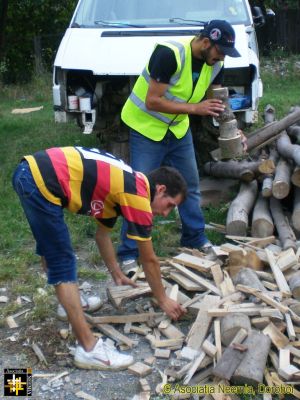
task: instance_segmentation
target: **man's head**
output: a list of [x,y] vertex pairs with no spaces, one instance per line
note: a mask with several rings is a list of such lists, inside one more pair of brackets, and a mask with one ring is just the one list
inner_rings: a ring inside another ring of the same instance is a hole
[[223,20],[212,20],[204,26],[204,29],[202,30],[197,38],[201,43],[198,54],[199,58],[203,59],[208,65],[213,65],[219,61],[223,61],[226,55],[232,57],[240,57],[239,52],[235,48],[235,32],[233,28],[227,21]]
[[183,177],[176,169],[169,167],[164,166],[154,170],[147,174],[151,190],[151,206],[153,215],[161,215],[165,217],[169,214],[172,209],[182,203],[185,199],[187,195],[187,185]]

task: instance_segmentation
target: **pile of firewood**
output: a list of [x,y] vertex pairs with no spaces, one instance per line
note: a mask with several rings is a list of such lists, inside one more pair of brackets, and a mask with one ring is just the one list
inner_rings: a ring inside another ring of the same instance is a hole
[[[275,109],[271,106],[267,106],[265,110],[265,119],[266,125],[248,137],[248,150],[252,161],[245,160],[239,161],[235,160],[207,162],[204,167],[206,174],[219,178],[235,178],[241,181],[239,192],[231,204],[227,214],[226,229],[227,234],[232,235],[246,236],[250,226],[252,237],[263,237],[272,235],[276,229],[283,249],[291,248],[296,249],[296,237],[300,230],[300,144],[300,117],[300,107],[293,107],[289,115],[279,121],[275,121]],[[213,152],[213,157],[218,158],[218,152]]]
[[[275,236],[265,238],[252,238],[230,237],[236,244],[226,243],[219,247],[215,247],[218,257],[217,261],[208,260],[205,255],[196,250],[180,249],[184,252],[161,262],[161,269],[164,285],[169,296],[183,305],[189,311],[184,321],[173,322],[163,313],[154,311],[154,299],[145,307],[138,306],[136,314],[126,314],[126,305],[139,296],[152,295],[141,268],[137,270],[133,278],[138,285],[137,289],[128,286],[114,287],[107,288],[108,300],[119,310],[118,315],[110,315],[95,317],[87,316],[89,322],[100,331],[114,340],[123,349],[130,349],[140,344],[137,338],[141,335],[148,340],[153,351],[153,356],[144,358],[127,369],[140,378],[141,392],[135,399],[150,399],[151,388],[146,378],[153,370],[156,358],[169,359],[167,368],[161,374],[162,381],[155,389],[158,394],[165,393],[166,386],[174,399],[192,398],[193,387],[205,394],[205,399],[219,399],[240,398],[239,393],[254,393],[259,387],[265,399],[272,399],[271,390],[281,392],[280,398],[286,398],[285,394],[293,392],[292,398],[300,398],[296,385],[300,382],[300,292],[299,251],[295,254],[293,249],[283,250],[277,245]],[[124,324],[124,333],[114,327],[115,324]],[[227,397],[228,393],[236,393],[238,397]],[[184,323],[188,331],[183,332],[182,328]]]

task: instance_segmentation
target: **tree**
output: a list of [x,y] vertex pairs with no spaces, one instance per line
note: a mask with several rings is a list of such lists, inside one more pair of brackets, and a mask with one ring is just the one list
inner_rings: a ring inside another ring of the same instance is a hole
[[3,0],[1,1],[0,16],[0,63],[3,59],[4,54],[5,36],[5,30],[7,17],[8,5],[8,0]]

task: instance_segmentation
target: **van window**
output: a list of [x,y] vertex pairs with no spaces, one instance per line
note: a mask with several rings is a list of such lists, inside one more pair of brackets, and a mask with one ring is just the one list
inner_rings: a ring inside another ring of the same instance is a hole
[[250,19],[245,0],[153,0],[149,1],[141,0],[81,0],[76,14],[72,22],[77,24],[82,27],[120,27],[132,24],[132,25],[152,27],[159,26],[174,27],[184,25],[188,22],[191,24],[201,21],[205,22],[214,19],[224,19],[233,24],[239,24],[250,25]]

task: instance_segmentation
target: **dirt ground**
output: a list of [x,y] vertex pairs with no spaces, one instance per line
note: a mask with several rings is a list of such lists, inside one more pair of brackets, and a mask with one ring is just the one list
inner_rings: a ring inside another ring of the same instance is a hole
[[[58,399],[71,400],[79,398],[76,394],[81,391],[100,400],[130,400],[141,391],[138,377],[131,374],[127,371],[115,372],[84,370],[77,369],[73,364],[72,352],[76,344],[72,335],[65,340],[59,335],[59,330],[63,328],[68,329],[68,323],[57,320],[55,313],[57,307],[49,304],[49,318],[42,322],[37,321],[33,322],[26,319],[26,314],[16,318],[19,328],[9,329],[6,324],[0,326],[0,361],[1,371],[5,368],[32,368],[33,374],[32,396],[27,399],[38,399],[49,400]],[[113,284],[111,280],[99,282],[85,279],[91,286],[86,294],[99,295],[106,301],[101,309],[92,315],[97,316],[121,313],[116,310],[107,302],[106,287]],[[142,336],[135,334],[128,334],[130,338],[138,341],[138,346],[126,352],[133,355],[136,361],[142,361],[154,353],[146,339]],[[156,385],[161,382],[159,370],[163,371],[172,360],[157,359],[153,367],[153,371],[147,378],[152,390],[153,395],[150,399],[163,399],[155,394]],[[137,304],[141,306],[149,302],[149,296],[137,300],[128,302],[125,306],[125,313],[135,313]],[[48,364],[39,361],[31,346],[32,343],[36,343],[42,351]],[[179,328],[185,333],[189,330],[190,322],[182,321]],[[16,300],[9,294],[9,286],[5,294],[11,301]],[[50,380],[63,372],[67,373],[59,379]],[[123,333],[123,325],[113,325]],[[23,308],[33,307],[33,303],[26,303]],[[0,400],[3,393],[3,380],[2,378]],[[83,280],[79,280],[79,286],[83,284]],[[54,374],[50,376],[42,376],[47,374]]]

